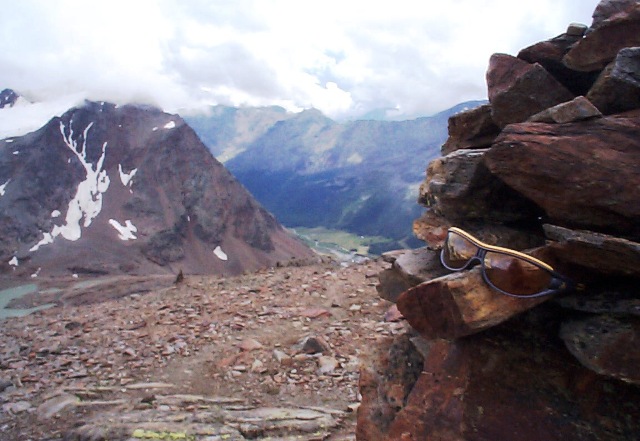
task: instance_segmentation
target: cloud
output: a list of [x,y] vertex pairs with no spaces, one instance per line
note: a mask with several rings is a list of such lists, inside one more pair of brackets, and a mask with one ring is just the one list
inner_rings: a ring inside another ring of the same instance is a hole
[[89,98],[119,102],[146,102],[174,111],[219,103],[238,105],[281,105],[293,110],[313,106],[333,117],[352,117],[377,108],[392,108],[405,115],[434,113],[465,100],[485,98],[486,90],[484,77],[490,54],[497,52],[516,54],[521,48],[564,32],[569,23],[576,21],[588,24],[598,0],[474,0],[373,2],[369,1],[221,0],[174,0],[100,1],[60,0],[55,2],[22,0],[5,9],[0,17],[0,88],[11,87],[33,100],[58,99],[64,95],[80,93]]

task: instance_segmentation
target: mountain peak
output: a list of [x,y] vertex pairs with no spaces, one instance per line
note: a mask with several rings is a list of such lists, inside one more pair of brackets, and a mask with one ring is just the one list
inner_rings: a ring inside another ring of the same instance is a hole
[[6,88],[0,92],[0,109],[7,107],[13,107],[16,103],[20,97],[14,90]]
[[274,217],[263,208],[208,151],[194,132],[180,117],[146,106],[130,105],[120,106],[109,103],[88,101],[47,122],[43,128],[24,136],[4,139],[0,155],[0,221],[6,232],[0,244],[0,270],[24,274],[107,273],[158,273],[177,272],[177,267],[191,273],[234,274],[294,258],[312,257],[311,251],[286,233]]

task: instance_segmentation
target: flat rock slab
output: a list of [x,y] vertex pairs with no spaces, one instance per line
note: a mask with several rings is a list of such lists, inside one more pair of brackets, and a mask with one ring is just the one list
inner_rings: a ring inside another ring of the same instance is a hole
[[527,123],[513,124],[505,128],[491,148],[484,156],[484,162],[491,172],[511,187],[544,209],[551,222],[632,238],[640,236],[640,197],[637,190],[640,186],[640,111],[634,111],[613,117],[606,117],[573,123],[561,124]]
[[451,339],[473,334],[494,326],[547,300],[545,297],[526,299],[509,297],[490,288],[483,280],[479,268],[475,267],[471,270],[450,274],[421,284],[401,294],[397,301],[398,308],[411,326],[427,339],[434,339],[438,338]]
[[[218,405],[211,402],[225,401],[218,398],[212,400],[202,397],[191,396],[185,402],[185,396],[169,396],[159,401],[164,403],[172,402],[174,406],[163,404],[151,409],[123,409],[101,414],[65,434],[65,440],[88,441],[107,439],[111,441],[128,441],[134,439],[168,439],[237,441],[252,440],[294,439],[317,440],[325,439],[333,428],[338,426],[343,413],[337,410],[314,408],[263,407],[254,407],[235,404]],[[176,408],[177,403],[190,403],[188,407]]]
[[586,367],[600,374],[612,377],[629,383],[640,384],[640,373],[637,368],[640,364],[640,319],[636,317],[624,317],[609,315],[598,315],[580,320],[573,320],[562,325],[560,334],[570,352]]
[[557,258],[570,263],[584,267],[602,274],[640,277],[640,243],[617,237],[585,230],[574,230],[552,225],[544,225],[545,234],[551,239],[558,242],[551,245]]

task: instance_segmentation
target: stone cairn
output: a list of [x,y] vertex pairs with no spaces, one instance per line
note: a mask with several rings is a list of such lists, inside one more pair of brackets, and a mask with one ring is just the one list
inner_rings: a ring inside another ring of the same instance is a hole
[[[418,201],[429,208],[414,224],[414,234],[426,243],[425,248],[392,252],[382,256],[392,265],[378,276],[380,296],[395,303],[387,318],[404,316],[407,331],[378,342],[371,359],[362,366],[360,384],[362,403],[358,412],[357,439],[363,441],[396,440],[428,441],[433,440],[627,440],[640,438],[640,1],[604,0],[596,7],[591,27],[571,23],[566,33],[522,50],[517,56],[493,54],[486,74],[489,104],[450,117],[448,139],[442,148],[443,156],[429,163]],[[498,293],[485,284],[478,267],[452,274],[440,265],[439,252],[449,226],[459,226],[485,242],[534,254],[585,286],[583,290],[535,299],[517,299]]]

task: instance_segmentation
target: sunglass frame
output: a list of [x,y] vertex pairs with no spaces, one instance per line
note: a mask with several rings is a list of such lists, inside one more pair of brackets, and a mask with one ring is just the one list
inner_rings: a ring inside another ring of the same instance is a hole
[[[452,271],[462,271],[468,269],[478,263],[481,265],[481,273],[484,281],[493,289],[507,296],[519,298],[535,298],[555,294],[572,289],[576,286],[572,280],[555,271],[550,265],[530,255],[514,250],[507,248],[486,244],[460,228],[454,227],[449,228],[445,242],[440,254],[440,259],[443,266]],[[493,252],[510,256],[523,260],[551,274],[550,287],[540,292],[529,295],[521,295],[508,292],[496,286],[489,278],[486,271],[485,258],[487,252]],[[444,255],[449,237],[452,233],[457,234],[472,243],[477,249],[476,254],[468,260],[466,264],[460,268],[455,268],[451,267],[446,264]]]

